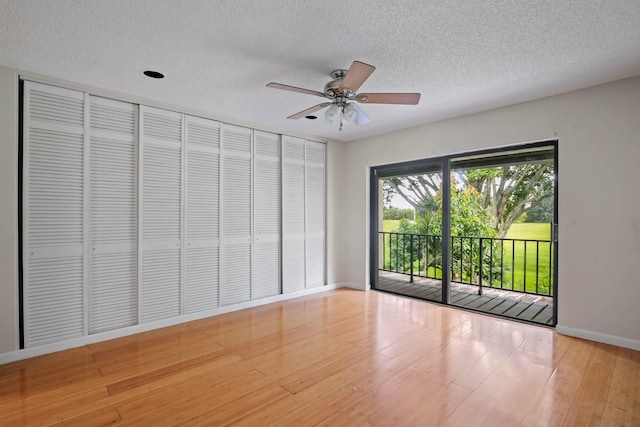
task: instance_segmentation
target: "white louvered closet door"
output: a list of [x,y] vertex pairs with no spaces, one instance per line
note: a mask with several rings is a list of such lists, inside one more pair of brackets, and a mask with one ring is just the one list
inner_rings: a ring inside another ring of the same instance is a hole
[[283,293],[298,291],[305,289],[305,139],[298,138],[282,135],[282,142],[282,224],[283,244],[282,269]]
[[280,269],[281,265],[280,243],[281,203],[281,170],[280,166],[281,141],[279,135],[260,131],[254,131],[255,138],[254,147],[254,252],[252,288],[251,294],[252,300],[277,295],[281,293]]
[[251,154],[252,150],[252,133],[251,129],[224,124],[222,130],[222,248],[221,267],[222,271],[220,295],[222,305],[230,305],[251,300],[251,224],[252,208],[251,204],[252,176]]
[[84,285],[86,270],[83,257],[86,231],[84,220],[84,157],[85,97],[84,93],[29,82],[25,82],[24,89],[23,229],[24,265],[23,276],[24,308],[24,335],[26,348],[76,338],[85,334],[84,313],[86,309],[84,298]]
[[325,285],[325,198],[325,143],[306,141],[305,146],[306,153],[305,157],[306,169],[305,177],[306,191],[306,231],[305,236],[306,288],[316,287]]
[[139,215],[141,219],[139,226],[141,235],[140,272],[140,323],[176,316],[180,315],[181,242],[182,178],[182,114],[144,106],[140,106],[140,124],[141,142],[140,146],[141,174]]
[[220,146],[220,122],[185,115],[186,137],[186,238],[187,242],[185,268],[184,304],[186,314],[219,307],[219,202]]
[[96,333],[138,324],[137,258],[137,105],[90,96],[89,171],[89,322],[89,333]]

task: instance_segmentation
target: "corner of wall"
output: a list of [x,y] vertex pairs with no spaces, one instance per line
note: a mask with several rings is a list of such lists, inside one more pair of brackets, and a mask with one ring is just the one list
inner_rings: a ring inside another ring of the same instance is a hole
[[343,287],[361,291],[370,291],[372,287],[368,284],[359,284],[353,283],[345,282],[340,284],[341,287]]
[[635,340],[622,337],[605,334],[587,330],[579,329],[561,325],[556,325],[556,332],[560,334],[583,339],[630,349],[640,351],[640,341]]
[[0,270],[2,277],[0,284],[0,354],[17,350],[19,346],[18,327],[18,192],[18,76],[17,70],[0,66],[0,193],[2,201],[0,205]]
[[346,176],[345,149],[346,143],[332,140],[327,142],[327,228],[327,283],[340,283],[346,280],[345,266],[347,237],[346,223],[343,208],[346,204],[346,193],[344,187]]

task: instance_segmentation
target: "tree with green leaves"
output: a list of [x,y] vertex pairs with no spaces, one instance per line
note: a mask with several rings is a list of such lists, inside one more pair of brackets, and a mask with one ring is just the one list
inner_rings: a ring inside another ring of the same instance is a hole
[[383,211],[383,219],[386,220],[414,219],[414,210],[410,208],[402,209],[404,208],[400,208],[393,206],[385,207]]
[[403,177],[397,177],[387,178],[383,180],[383,194],[385,206],[388,206],[394,194],[400,195],[414,209],[420,213],[423,213],[440,189],[442,180],[440,172],[433,172],[420,175],[414,175]]
[[[401,220],[397,232],[401,234],[396,238],[395,245],[399,245],[399,256],[394,260],[403,270],[407,270],[412,260],[423,259],[421,265],[426,269],[442,270],[441,232],[442,220],[442,192],[440,188],[433,198],[431,206],[422,210],[415,221]],[[451,200],[451,236],[457,237],[464,236],[482,237],[491,238],[497,236],[493,226],[492,214],[488,208],[483,208],[481,194],[473,187],[458,188],[452,185]],[[481,254],[478,247],[478,239],[455,239],[456,246],[452,251],[452,263],[454,275],[463,274],[459,279],[471,280],[479,275],[479,269],[481,265],[488,265],[487,257],[494,251],[489,251],[489,241]],[[410,234],[423,235],[418,239],[410,239]],[[462,260],[474,260],[471,267]],[[487,262],[480,263],[480,257]],[[485,278],[489,272],[484,272]],[[425,250],[428,244],[429,251]]]
[[540,203],[530,208],[526,213],[526,217],[525,222],[542,223],[551,223],[553,220],[554,209],[553,204],[553,196],[549,196],[544,198]]
[[554,178],[554,170],[552,161],[544,163],[529,163],[520,165],[506,166],[498,168],[488,168],[471,170],[460,176],[464,183],[477,189],[482,196],[482,207],[490,208],[497,221],[494,224],[494,228],[500,237],[504,237],[512,224],[527,210],[540,204],[544,199],[549,197],[553,194]]
[[[480,193],[473,187],[458,188],[452,184],[451,199],[451,207],[450,224],[452,236],[469,236],[496,237],[496,233],[492,226],[494,222],[493,215],[490,210],[482,205],[482,199]],[[428,209],[425,209],[421,215],[417,217],[416,226],[416,231],[421,234],[441,234],[442,220],[442,190],[440,189],[432,200]]]
[[[553,194],[554,176],[554,169],[552,161],[544,163],[530,163],[491,168],[486,168],[467,170],[458,170],[452,173],[452,189],[463,188],[474,188],[480,196],[480,206],[484,209],[489,209],[492,215],[492,227],[498,237],[504,237],[511,225],[527,210],[537,206]],[[431,211],[437,205],[436,196],[440,190],[442,182],[441,172],[430,172],[424,174],[405,177],[398,177],[386,179],[383,183],[384,198],[387,203],[395,193],[399,195],[421,214]],[[452,208],[452,215],[456,214]]]

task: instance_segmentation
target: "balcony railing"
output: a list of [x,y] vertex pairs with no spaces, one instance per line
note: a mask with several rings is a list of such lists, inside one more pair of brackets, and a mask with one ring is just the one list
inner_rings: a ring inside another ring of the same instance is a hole
[[[501,289],[537,295],[553,296],[553,246],[551,240],[516,239],[463,236],[452,236],[450,244],[451,257],[450,276],[452,282],[478,286],[478,292],[482,293],[482,287]],[[435,279],[442,279],[442,236],[436,235],[387,232],[379,232],[380,270],[408,274],[412,283],[414,276]]]

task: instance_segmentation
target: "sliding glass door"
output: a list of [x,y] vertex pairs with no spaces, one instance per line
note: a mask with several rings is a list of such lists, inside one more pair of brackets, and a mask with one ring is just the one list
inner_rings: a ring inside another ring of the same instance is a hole
[[371,275],[373,289],[409,296],[544,325],[555,325],[557,309],[556,301],[557,205],[556,141],[505,149],[376,167],[371,170]]

